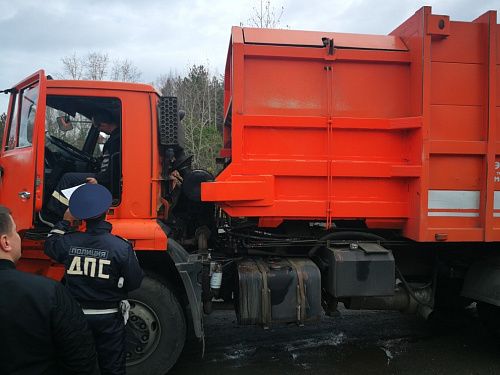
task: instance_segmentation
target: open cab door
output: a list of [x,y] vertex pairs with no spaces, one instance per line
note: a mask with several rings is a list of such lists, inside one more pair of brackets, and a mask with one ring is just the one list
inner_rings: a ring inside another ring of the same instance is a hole
[[44,144],[46,88],[46,80],[43,69],[14,86],[10,91],[10,98],[5,127],[1,143],[0,158],[0,204],[10,208],[19,232],[23,233],[32,227],[35,213],[41,209],[42,203],[44,160]]

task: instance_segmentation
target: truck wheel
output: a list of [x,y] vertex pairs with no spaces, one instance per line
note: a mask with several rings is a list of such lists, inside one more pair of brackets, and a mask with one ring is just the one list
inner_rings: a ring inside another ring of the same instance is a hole
[[477,308],[478,314],[484,326],[488,329],[490,333],[496,337],[500,337],[500,307],[488,303],[482,302],[477,302]]
[[129,301],[131,306],[127,328],[126,354],[127,358],[127,374],[136,375],[163,375],[175,364],[183,349],[186,333],[186,322],[184,312],[176,296],[165,282],[159,277],[148,275],[144,279],[139,289],[129,293]]

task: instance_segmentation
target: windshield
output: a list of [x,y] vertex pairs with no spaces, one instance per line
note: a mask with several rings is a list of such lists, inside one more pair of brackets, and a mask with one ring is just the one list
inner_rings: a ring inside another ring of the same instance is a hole
[[[60,139],[77,148],[83,150],[86,139],[91,129],[92,125],[91,120],[79,114],[72,116],[66,113],[47,106],[46,111],[46,133]],[[64,130],[61,130],[58,124],[57,118],[63,118],[67,124],[73,125]],[[55,151],[54,145],[50,144],[46,145],[54,151]]]

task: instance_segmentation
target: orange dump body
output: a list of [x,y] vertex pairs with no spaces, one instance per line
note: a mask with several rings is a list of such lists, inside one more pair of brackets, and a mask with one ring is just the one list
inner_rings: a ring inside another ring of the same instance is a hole
[[500,32],[495,11],[490,11],[472,22],[453,22],[446,16],[431,14],[431,7],[424,7],[388,36],[380,36],[233,27],[226,68],[224,146],[220,156],[231,158],[228,167],[211,183],[202,183],[202,200],[216,202],[229,216],[258,217],[261,226],[276,226],[284,220],[322,220],[329,226],[336,220],[366,220],[368,228],[389,228],[402,230],[403,235],[416,241],[500,241],[500,235]]

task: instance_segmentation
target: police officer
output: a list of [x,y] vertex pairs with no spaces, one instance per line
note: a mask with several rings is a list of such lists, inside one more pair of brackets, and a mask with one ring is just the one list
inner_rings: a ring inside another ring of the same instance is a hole
[[[70,198],[68,211],[64,214],[64,219],[55,224],[45,244],[45,254],[57,261],[64,264],[66,269],[66,287],[80,304],[94,335],[101,374],[125,374],[125,327],[120,304],[125,311],[127,292],[139,287],[145,274],[140,267],[134,251],[130,243],[111,234],[112,225],[106,221],[106,213],[112,202],[111,193],[102,185],[89,183],[77,188]],[[86,224],[86,232],[70,232],[71,221],[75,218],[85,220]]]

